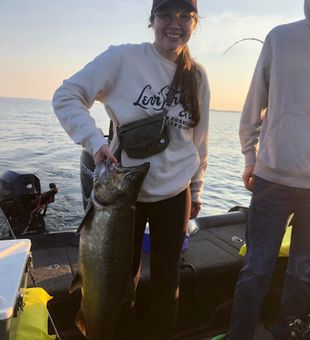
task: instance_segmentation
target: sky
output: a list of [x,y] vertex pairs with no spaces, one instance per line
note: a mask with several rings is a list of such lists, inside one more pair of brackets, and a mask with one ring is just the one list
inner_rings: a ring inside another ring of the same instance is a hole
[[[152,0],[6,0],[0,0],[0,96],[45,99],[50,100],[55,90],[62,82],[80,69],[109,46],[127,43],[154,42],[153,28],[147,28]],[[198,0],[200,22],[189,43],[192,56],[206,68],[211,90],[211,109],[241,111],[258,57],[262,46],[257,40],[248,40],[239,43],[224,54],[229,47],[241,39],[250,38],[264,40],[268,32],[277,25],[303,19],[303,0]]]

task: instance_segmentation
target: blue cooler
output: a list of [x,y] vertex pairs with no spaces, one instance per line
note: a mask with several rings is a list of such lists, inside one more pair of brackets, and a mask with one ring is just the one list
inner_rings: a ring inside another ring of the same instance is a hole
[[[147,222],[146,226],[142,243],[142,251],[145,253],[150,253],[150,234],[149,225]],[[182,251],[184,251],[188,248],[189,244],[189,240],[190,234],[187,232],[185,236],[182,248]]]

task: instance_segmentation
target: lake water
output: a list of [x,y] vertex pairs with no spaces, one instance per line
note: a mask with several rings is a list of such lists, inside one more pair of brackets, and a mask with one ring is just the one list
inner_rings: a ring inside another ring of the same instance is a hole
[[[33,173],[41,180],[41,191],[47,191],[49,182],[55,182],[59,189],[54,203],[50,204],[45,218],[47,229],[53,231],[75,229],[78,225],[83,215],[83,210],[81,200],[79,178],[79,168],[80,146],[75,145],[65,133],[53,112],[51,101],[27,99],[7,98],[0,97],[0,177],[6,170],[11,170],[21,173]],[[240,113],[211,111],[210,116],[209,143],[209,163],[205,178],[202,209],[200,216],[220,214],[237,205],[242,206],[248,206],[250,199],[250,194],[244,189],[241,177],[244,165],[239,143],[238,132]],[[101,104],[95,103],[90,112],[107,134],[109,121]]]

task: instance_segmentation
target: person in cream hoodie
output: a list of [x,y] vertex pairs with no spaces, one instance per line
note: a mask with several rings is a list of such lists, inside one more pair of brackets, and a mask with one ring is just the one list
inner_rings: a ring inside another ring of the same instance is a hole
[[240,139],[243,153],[245,157],[245,166],[243,177],[245,187],[253,193],[249,211],[246,235],[247,252],[235,291],[231,317],[229,340],[248,340],[253,337],[259,318],[260,311],[275,265],[285,230],[294,214],[290,251],[285,283],[282,293],[281,306],[278,320],[273,330],[276,339],[286,339],[289,335],[289,317],[301,317],[310,312],[310,0],[305,0],[304,7],[306,19],[276,27],[269,33],[264,43],[253,77],[241,117],[240,128]]

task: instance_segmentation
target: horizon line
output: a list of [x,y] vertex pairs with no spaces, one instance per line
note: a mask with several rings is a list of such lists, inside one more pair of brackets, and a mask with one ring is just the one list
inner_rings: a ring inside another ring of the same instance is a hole
[[[52,99],[42,99],[30,97],[24,97],[6,96],[0,96],[0,98],[7,99],[15,99],[28,100],[45,101],[52,101]],[[228,109],[222,109],[210,108],[210,111],[219,112],[226,112],[237,113],[241,113],[241,111]],[[96,101],[94,102],[100,103],[100,101]]]

